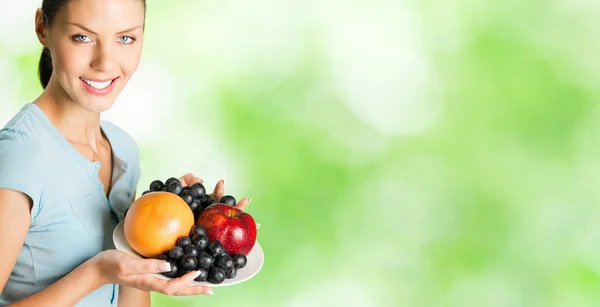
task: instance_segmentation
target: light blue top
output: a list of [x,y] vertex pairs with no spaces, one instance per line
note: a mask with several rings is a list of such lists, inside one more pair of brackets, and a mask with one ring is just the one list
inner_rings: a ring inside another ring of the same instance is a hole
[[[140,175],[139,152],[136,143],[125,131],[107,121],[101,121],[101,128],[109,140],[113,153],[113,169],[112,186],[108,200],[98,175],[100,164],[89,160],[79,153],[53,125],[38,106],[27,103],[0,131],[0,187],[21,191],[33,199],[30,226],[16,264],[0,297],[0,307],[21,300],[46,288],[101,251],[114,248],[112,241],[113,228],[123,219],[123,213],[131,204]],[[118,285],[106,285],[81,300],[77,307],[104,307],[117,305]],[[11,206],[11,203],[0,203],[0,206]]]

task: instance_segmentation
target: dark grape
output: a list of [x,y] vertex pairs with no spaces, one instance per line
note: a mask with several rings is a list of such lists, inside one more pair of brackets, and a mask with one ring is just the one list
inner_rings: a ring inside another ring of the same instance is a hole
[[194,279],[194,281],[201,282],[205,282],[207,280],[208,274],[208,270],[206,269],[198,269],[200,272],[199,276]]
[[172,260],[167,261],[171,264],[171,271],[167,272],[162,272],[163,275],[170,278],[174,278],[178,276],[179,272],[179,270],[177,262]]
[[160,254],[162,255],[159,255],[157,259],[167,261],[169,260],[169,256],[165,254]]
[[191,191],[186,191],[182,190],[179,194],[180,198],[182,198],[189,206],[192,202],[193,204],[193,197],[190,192]]
[[203,184],[201,183],[194,183],[190,188],[190,189],[192,196],[196,197],[200,197],[204,195],[206,195],[206,190]]
[[242,254],[232,254],[231,257],[233,261],[234,265],[235,268],[240,269],[246,266],[247,262],[247,258]]
[[206,247],[206,251],[214,257],[216,257],[222,254],[225,250],[224,248],[219,241],[215,240],[211,240],[213,241],[209,241],[207,246]]
[[191,238],[188,236],[183,236],[178,239],[176,245],[182,248],[184,248],[192,243]]
[[189,244],[191,245],[187,245],[184,249],[184,253],[187,255],[191,255],[195,257],[197,257],[199,253],[199,247],[193,244]]
[[198,263],[197,260],[198,259],[194,256],[189,254],[185,254],[181,259],[180,262],[183,269],[190,271],[195,269]]
[[220,198],[219,203],[223,203],[231,206],[235,206],[236,204],[236,199],[232,196],[230,195],[226,195]]
[[190,237],[192,237],[197,234],[206,236],[207,234],[205,227],[201,225],[193,225],[190,232]]
[[182,247],[178,246],[175,246],[169,250],[169,254],[168,255],[171,260],[175,260],[176,261],[180,260],[183,256],[184,255],[184,251]]
[[210,197],[208,200],[202,203],[204,209],[205,208],[206,208],[213,204],[218,203],[218,200],[214,198]]
[[216,247],[223,247],[221,242],[217,240],[210,240],[208,246],[209,247],[213,248]]
[[221,251],[220,252],[217,256],[230,256],[228,250],[223,247],[223,250]]
[[227,279],[231,279],[235,278],[235,277],[237,274],[237,270],[235,267],[229,270],[226,270],[226,277]]
[[200,199],[202,203],[204,203],[208,201],[211,197],[210,195],[205,194],[201,196]]
[[223,252],[222,252],[215,257],[216,259],[220,257],[226,256],[230,257],[230,255],[225,251]]
[[192,237],[192,243],[196,245],[198,247],[199,251],[202,251],[207,247],[209,240],[207,236],[199,234],[197,234]]
[[212,267],[214,263],[214,259],[212,256],[205,252],[200,252],[198,256],[197,255],[198,264],[198,268],[207,270],[211,268]]
[[172,177],[166,180],[164,185],[166,186],[164,187],[168,187],[172,182],[178,182],[180,181],[176,178]]
[[170,183],[167,187],[167,191],[178,195],[180,194],[182,190],[182,186],[180,182],[178,181],[177,181]]
[[165,184],[160,180],[154,180],[149,186],[149,190],[152,191],[161,191],[165,186]]
[[191,191],[191,188],[188,186],[186,186],[182,188],[182,192],[185,191]]
[[214,266],[219,267],[225,270],[226,271],[234,268],[234,264],[232,258],[228,255],[220,255],[215,261]]
[[193,213],[195,213],[202,208],[201,204],[193,201],[192,202],[188,204],[190,209]]
[[143,195],[153,192],[153,190],[147,190],[143,192],[142,195]]
[[223,282],[225,280],[226,276],[226,275],[225,271],[221,268],[216,267],[212,267],[209,272],[208,275],[207,280],[211,283],[215,284],[219,284]]

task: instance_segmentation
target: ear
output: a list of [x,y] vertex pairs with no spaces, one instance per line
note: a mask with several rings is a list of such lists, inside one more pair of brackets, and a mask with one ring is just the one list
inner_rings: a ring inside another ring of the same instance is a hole
[[36,9],[35,20],[35,31],[39,41],[44,47],[48,47],[47,38],[47,28],[44,22],[43,12],[41,8]]

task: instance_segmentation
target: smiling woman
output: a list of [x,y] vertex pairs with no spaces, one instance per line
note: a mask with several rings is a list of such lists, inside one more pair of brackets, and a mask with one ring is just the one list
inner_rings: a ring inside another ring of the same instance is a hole
[[[26,104],[0,131],[0,279],[0,306],[49,306],[100,306],[150,306],[149,290],[171,295],[213,294],[210,288],[189,285],[199,272],[195,271],[168,281],[153,277],[152,273],[170,271],[170,264],[156,259],[140,259],[115,249],[111,240],[113,231],[134,199],[141,172],[138,145],[124,130],[107,121],[100,120],[100,113],[109,109],[137,69],[141,57],[145,20],[146,2],[141,0],[45,0],[35,14],[35,31],[43,49],[39,63],[39,77],[44,90],[35,101]],[[184,186],[202,181],[189,173],[179,179]],[[222,180],[215,189],[222,194]]]
[[42,85],[48,92],[57,95],[67,95],[72,99],[79,102],[86,110],[100,112],[108,109],[136,70],[141,56],[145,15],[145,2],[140,0],[122,1],[77,1],[67,6],[67,1],[44,1],[47,7],[42,6],[36,13],[36,33],[44,48],[40,59],[39,74]]

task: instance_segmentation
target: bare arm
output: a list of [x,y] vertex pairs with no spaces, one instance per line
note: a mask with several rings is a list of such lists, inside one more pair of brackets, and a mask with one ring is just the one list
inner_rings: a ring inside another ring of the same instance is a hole
[[151,307],[151,299],[150,292],[141,290],[134,288],[120,285],[119,288],[118,306],[145,307]]
[[30,219],[31,199],[22,193],[6,189],[0,189],[0,248],[3,252],[3,257],[0,257],[0,292],[3,290],[10,275],[15,265],[21,248],[24,242],[30,223]]
[[[170,268],[168,263],[155,259],[142,259],[118,250],[107,250],[96,255],[47,288],[21,301],[7,306],[14,307],[25,307],[48,306],[48,302],[52,302],[52,306],[73,306],[90,293],[105,284],[119,284],[124,290],[123,296],[119,295],[119,302],[124,301],[123,306],[150,306],[150,296],[149,291],[154,291],[168,295],[186,295],[212,294],[210,287],[202,286],[190,286],[189,284],[197,275],[197,271],[187,273],[183,276],[168,281],[157,278],[148,273],[157,273],[164,272],[163,264]],[[32,200],[23,193],[12,190],[0,188],[0,249],[4,253],[0,260],[0,292],[3,290],[15,265],[31,222],[31,214]]]
[[48,306],[48,302],[52,302],[52,306],[73,306],[90,293],[102,286],[103,284],[94,264],[89,260],[81,265],[64,277],[47,288],[25,299],[14,304],[9,305],[6,307],[21,307]]
[[[0,189],[0,248],[3,252],[3,257],[0,257],[0,292],[4,288],[17,260],[21,248],[30,225],[32,200],[23,193],[7,189]],[[50,302],[57,306],[73,306],[85,296],[102,285],[101,279],[94,265],[88,261],[46,289],[17,303],[8,305],[12,307],[27,306],[46,306]]]

